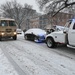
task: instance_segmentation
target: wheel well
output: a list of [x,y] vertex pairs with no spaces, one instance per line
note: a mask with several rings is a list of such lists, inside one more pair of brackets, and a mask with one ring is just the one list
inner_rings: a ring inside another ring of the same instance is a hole
[[53,39],[52,37],[47,37],[46,39],[50,38]]
[[50,36],[46,38],[46,41],[49,37],[50,38],[54,41],[53,37],[50,37]]

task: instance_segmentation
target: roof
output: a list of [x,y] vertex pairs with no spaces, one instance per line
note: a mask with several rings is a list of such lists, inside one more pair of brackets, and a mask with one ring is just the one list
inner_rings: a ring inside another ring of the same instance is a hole
[[16,21],[13,19],[9,18],[5,18],[1,17],[0,20],[9,20]]

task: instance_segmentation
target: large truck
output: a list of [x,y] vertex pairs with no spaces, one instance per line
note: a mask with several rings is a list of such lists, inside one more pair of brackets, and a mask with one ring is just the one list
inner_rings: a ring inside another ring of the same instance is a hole
[[68,21],[65,25],[64,30],[60,31],[56,31],[51,33],[47,35],[45,39],[46,39],[46,43],[49,48],[53,48],[54,47],[58,44],[63,44],[69,47],[75,48],[75,19],[72,19]]
[[0,18],[0,40],[1,42],[2,38],[11,38],[12,37],[15,41],[17,39],[17,35],[16,30],[17,26],[16,28],[16,23],[14,19],[6,18]]

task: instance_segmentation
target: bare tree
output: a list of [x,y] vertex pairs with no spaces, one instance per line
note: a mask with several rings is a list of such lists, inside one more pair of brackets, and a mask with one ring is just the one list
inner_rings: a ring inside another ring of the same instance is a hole
[[55,16],[57,13],[65,8],[71,7],[71,6],[75,4],[75,0],[37,0],[37,1],[39,5],[40,10],[44,10],[45,8],[46,13],[52,13],[52,16]]
[[27,15],[33,14],[32,10],[32,6],[27,4],[23,4],[25,5],[23,6],[20,4],[16,2],[18,1],[14,0],[15,1],[10,1],[12,2],[8,1],[4,4],[1,5],[1,10],[5,11],[3,12],[4,16],[5,17],[14,18],[16,21],[19,28],[21,27],[21,24],[24,19],[25,18],[29,16]]

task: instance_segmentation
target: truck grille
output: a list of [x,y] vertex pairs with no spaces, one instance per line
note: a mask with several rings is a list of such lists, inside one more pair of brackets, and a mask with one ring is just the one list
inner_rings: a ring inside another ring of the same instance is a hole
[[12,30],[13,29],[6,29],[6,32],[10,33]]

